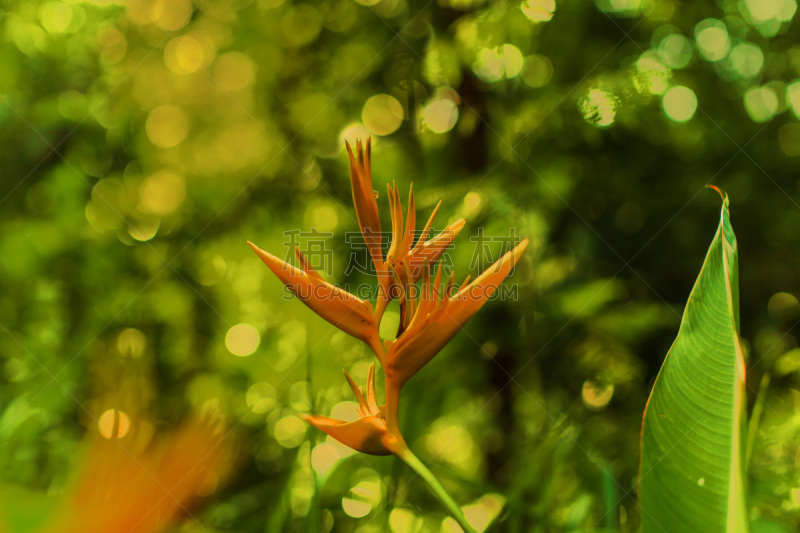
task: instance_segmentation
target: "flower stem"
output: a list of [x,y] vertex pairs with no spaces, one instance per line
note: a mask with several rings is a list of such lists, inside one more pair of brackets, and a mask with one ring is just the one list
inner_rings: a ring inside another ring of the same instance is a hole
[[439,500],[445,508],[450,516],[461,526],[465,533],[477,533],[475,529],[468,523],[460,507],[446,491],[428,468],[406,447],[402,453],[396,455],[427,483],[434,494]]

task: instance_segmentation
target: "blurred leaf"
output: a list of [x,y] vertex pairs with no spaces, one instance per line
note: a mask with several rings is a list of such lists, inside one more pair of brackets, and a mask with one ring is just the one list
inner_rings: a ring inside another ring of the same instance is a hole
[[745,403],[744,360],[738,333],[738,289],[737,244],[729,219],[727,196],[723,201],[720,223],[685,309],[679,334],[667,356],[652,391],[644,416],[640,478],[640,501],[643,533],[662,531],[747,532],[744,477]]
[[3,524],[8,526],[15,533],[25,533],[43,524],[45,520],[52,512],[57,502],[54,498],[50,498],[45,494],[26,489],[22,487],[11,485],[2,485],[0,489],[0,500],[2,504],[0,508],[0,514]]

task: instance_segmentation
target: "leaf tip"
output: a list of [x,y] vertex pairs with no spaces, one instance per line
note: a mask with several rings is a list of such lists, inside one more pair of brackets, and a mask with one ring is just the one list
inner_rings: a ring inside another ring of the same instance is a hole
[[729,206],[729,197],[727,192],[716,186],[710,184],[706,184],[705,187],[709,189],[716,191],[720,196],[722,200],[725,207]]

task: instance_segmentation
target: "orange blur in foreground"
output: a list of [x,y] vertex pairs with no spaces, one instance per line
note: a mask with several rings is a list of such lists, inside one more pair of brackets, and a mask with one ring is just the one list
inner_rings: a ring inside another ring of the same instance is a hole
[[124,439],[94,439],[88,444],[85,457],[73,473],[73,483],[53,517],[38,533],[155,533],[162,530],[181,515],[191,519],[192,514],[186,509],[196,495],[213,490],[223,453],[223,436],[220,430],[206,422],[192,422],[185,425],[168,437],[158,439],[142,451],[132,451]]

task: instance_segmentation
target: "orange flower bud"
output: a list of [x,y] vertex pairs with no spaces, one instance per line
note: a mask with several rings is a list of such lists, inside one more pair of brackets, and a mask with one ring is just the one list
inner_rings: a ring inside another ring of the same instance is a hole
[[370,368],[365,396],[346,371],[345,375],[358,403],[357,411],[360,417],[354,421],[348,422],[318,415],[302,415],[308,423],[342,443],[358,451],[373,455],[386,455],[400,453],[402,440],[390,434],[388,430],[385,415],[385,406],[378,406],[375,389],[373,364]]

